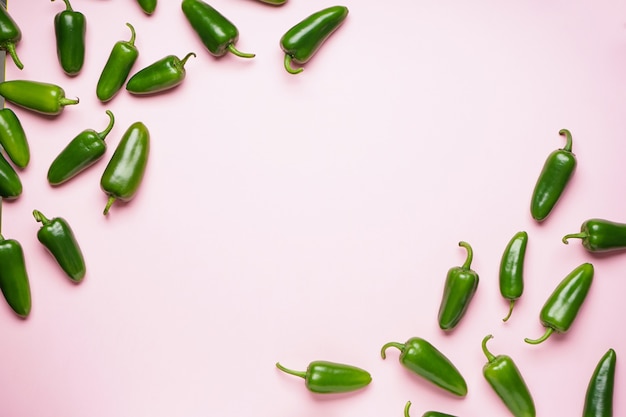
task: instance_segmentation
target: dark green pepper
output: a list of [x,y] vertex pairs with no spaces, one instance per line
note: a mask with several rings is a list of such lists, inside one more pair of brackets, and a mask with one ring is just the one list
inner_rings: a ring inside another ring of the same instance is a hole
[[302,67],[293,69],[292,62],[301,65],[307,63],[334,31],[339,28],[346,18],[349,12],[347,7],[343,6],[332,6],[314,13],[295,25],[284,34],[280,41],[280,46],[285,53],[284,64],[286,70],[292,74],[297,74],[303,71]]
[[613,417],[613,404],[614,386],[616,362],[616,354],[613,349],[609,349],[602,357],[596,366],[587,387],[584,404],[583,417]]
[[39,113],[54,116],[60,114],[67,105],[74,105],[79,103],[79,99],[70,99],[65,96],[65,92],[60,86],[53,84],[27,80],[10,80],[8,81],[0,82],[0,96],[4,97],[7,101],[24,108]]
[[239,57],[246,58],[254,58],[255,54],[242,52],[236,49],[235,45],[239,37],[239,32],[236,26],[214,8],[202,0],[183,0],[181,6],[183,12],[187,20],[202,42],[211,55],[218,57],[226,55],[229,52]]
[[20,28],[12,17],[8,12],[5,5],[0,4],[0,50],[6,51],[11,57],[16,66],[20,69],[23,69],[23,65],[16,52],[16,44],[20,42],[22,35]]
[[157,0],[137,0],[137,2],[141,8],[145,13],[149,15],[153,14],[157,6]]
[[25,262],[23,250],[21,244],[17,241],[13,239],[6,239],[0,234],[0,266],[0,288],[8,304],[17,315],[22,318],[26,318],[29,314],[31,310],[31,296],[30,285]]
[[564,148],[553,151],[547,158],[535,186],[531,200],[530,210],[533,218],[538,221],[543,221],[550,213],[560,198],[571,178],[577,165],[576,155],[572,152],[572,137],[570,132],[566,129],[562,129],[558,133],[566,137],[566,144]]
[[133,94],[139,95],[143,95],[156,93],[171,89],[182,83],[186,76],[186,71],[184,66],[189,57],[197,55],[192,52],[185,56],[182,60],[174,55],[169,55],[144,68],[133,75],[129,80],[126,86],[126,90]]
[[486,342],[494,336],[488,335],[482,340],[482,349],[488,361],[483,368],[483,375],[492,388],[515,417],[535,417],[536,413],[534,401],[530,392],[518,368],[512,358],[506,355],[501,355],[495,356],[486,348]]
[[0,154],[0,197],[8,199],[14,199],[18,197],[22,194],[23,188],[21,180],[18,174],[8,161],[6,160],[4,156]]
[[[432,411],[427,411],[421,416],[424,417],[455,417],[455,416],[448,414]],[[404,413],[404,417],[410,417],[409,408],[410,410],[411,402],[409,401],[405,404]]]
[[366,371],[360,368],[354,366],[326,361],[313,361],[308,366],[306,371],[296,371],[283,367],[280,363],[276,363],[276,367],[282,371],[305,379],[305,385],[311,392],[324,394],[331,393],[342,393],[354,391],[366,387],[371,381],[371,375]]
[[546,329],[544,335],[537,339],[525,339],[526,342],[532,344],[538,344],[546,340],[553,332],[562,333],[567,332],[573,323],[588,293],[592,283],[594,274],[594,268],[592,264],[588,263],[583,263],[567,275],[559,284],[545,303],[540,313],[540,320],[542,324]]
[[109,117],[109,123],[103,131],[99,133],[92,129],[86,129],[73,138],[54,160],[48,170],[47,177],[49,184],[54,185],[59,185],[71,179],[98,161],[104,154],[107,148],[105,140],[114,125],[114,114],[109,110],[105,111]]
[[105,102],[112,99],[124,85],[138,57],[139,52],[135,45],[136,34],[134,27],[129,23],[125,23],[131,29],[131,37],[129,41],[120,41],[116,42],[112,49],[99,78],[96,89],[96,95],[100,101]]
[[471,246],[467,243],[462,241],[458,244],[467,250],[467,257],[465,262],[462,266],[449,269],[446,279],[438,316],[439,327],[443,330],[453,330],[465,314],[474,295],[477,289],[479,281],[479,275],[470,268],[473,257],[473,252]]
[[525,255],[528,241],[528,234],[524,231],[520,231],[514,235],[507,245],[501,259],[499,274],[499,288],[502,296],[509,301],[509,311],[503,321],[507,321],[510,317],[514,307],[515,301],[521,297],[524,287],[524,279],[523,275]]
[[568,244],[569,239],[576,238],[582,239],[582,245],[588,251],[594,253],[601,253],[621,251],[626,249],[626,224],[595,218],[584,221],[580,228],[580,233],[568,234],[562,238],[563,243]]
[[86,268],[84,258],[74,233],[67,221],[64,218],[58,217],[51,219],[46,218],[40,211],[34,209],[33,214],[36,221],[42,224],[41,228],[37,231],[37,238],[46,248],[55,259],[59,265],[72,281],[77,282],[81,282],[85,276]]
[[65,10],[56,14],[54,18],[54,23],[56,42],[56,47],[58,60],[64,72],[68,75],[73,76],[78,74],[81,70],[83,66],[85,57],[85,48],[86,20],[84,15],[80,12],[73,10],[69,0],[63,0],[66,6]]
[[149,154],[150,142],[150,135],[148,130],[142,122],[135,122],[129,127],[120,141],[104,171],[100,182],[101,188],[108,196],[108,200],[105,208],[103,214],[107,215],[112,205],[116,200],[129,201],[134,197],[143,179],[147,164]]
[[390,347],[394,347],[400,350],[399,362],[406,368],[439,387],[455,395],[462,397],[467,396],[467,385],[465,380],[458,370],[449,359],[429,342],[419,337],[412,337],[403,344],[396,342],[390,342],[384,345],[381,350],[381,358],[386,359],[386,349]]
[[26,135],[22,125],[19,119],[13,110],[9,108],[0,109],[0,144],[5,151],[10,160],[19,168],[25,168],[28,164],[30,160],[30,150]]

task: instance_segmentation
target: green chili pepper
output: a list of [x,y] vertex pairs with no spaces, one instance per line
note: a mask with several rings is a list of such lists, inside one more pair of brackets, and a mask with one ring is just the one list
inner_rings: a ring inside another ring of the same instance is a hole
[[25,168],[28,164],[30,160],[30,150],[26,135],[22,125],[19,119],[13,110],[9,108],[4,108],[0,110],[0,144],[7,154],[10,160],[19,168]]
[[65,73],[72,76],[78,74],[81,70],[83,66],[85,57],[85,48],[86,20],[84,15],[80,12],[73,10],[69,0],[63,0],[66,6],[65,10],[56,14],[54,20],[57,55],[60,65]]
[[403,366],[432,383],[455,395],[462,397],[467,396],[467,385],[465,380],[458,370],[449,359],[429,342],[419,337],[412,337],[403,344],[396,342],[390,342],[384,345],[381,350],[381,358],[386,359],[386,349],[390,347],[394,347],[400,350],[399,361]]
[[580,233],[569,234],[563,237],[563,243],[568,244],[568,240],[574,238],[582,239],[582,245],[588,251],[594,253],[602,253],[626,250],[626,223],[619,223],[603,219],[594,218],[585,221],[581,226]]
[[609,349],[603,356],[597,364],[588,385],[585,398],[583,417],[613,417],[613,401],[616,359],[616,354],[613,349]]
[[297,68],[292,68],[292,62],[301,65],[307,63],[334,31],[339,28],[346,18],[348,14],[348,8],[344,6],[332,6],[314,13],[295,25],[284,34],[280,41],[280,46],[285,53],[284,64],[286,70],[292,74],[297,74],[303,71],[303,67]]
[[15,199],[21,195],[23,190],[22,183],[18,174],[8,161],[0,153],[0,197],[8,199]]
[[[421,416],[424,417],[455,417],[455,416],[443,413],[432,411],[427,411]],[[409,400],[405,405],[404,412],[404,417],[410,417],[409,410],[411,403]]]
[[473,252],[471,246],[467,243],[462,241],[458,244],[467,250],[467,257],[465,263],[460,267],[454,267],[448,270],[441,303],[438,315],[438,319],[439,325],[442,330],[452,330],[459,322],[465,314],[470,303],[477,289],[479,281],[479,275],[470,268],[473,257]]
[[521,297],[524,287],[523,273],[525,256],[528,239],[528,234],[524,231],[520,231],[513,236],[506,247],[501,259],[499,275],[499,287],[502,296],[510,302],[509,311],[503,321],[507,321],[510,317],[514,307],[515,301]]
[[525,339],[526,342],[532,344],[538,344],[546,340],[553,332],[562,333],[567,332],[574,321],[587,295],[592,283],[594,274],[594,268],[592,264],[588,263],[583,263],[567,275],[559,284],[545,303],[540,313],[540,319],[546,330],[543,336],[538,339]]
[[141,8],[145,13],[149,15],[153,14],[157,6],[157,0],[137,0],[137,2]]
[[512,358],[506,355],[501,355],[495,356],[487,350],[486,342],[494,336],[488,335],[482,340],[482,349],[488,361],[483,368],[483,375],[492,388],[515,417],[535,417],[536,413],[534,401],[528,388],[518,368]]
[[572,137],[570,132],[566,129],[561,129],[558,134],[566,136],[566,144],[564,148],[553,151],[547,158],[535,186],[532,197],[530,209],[532,217],[538,221],[543,221],[550,213],[560,198],[575,170],[577,163],[576,157],[572,150]]
[[105,129],[99,133],[92,129],[86,129],[73,138],[54,160],[49,168],[47,175],[48,182],[52,185],[59,185],[71,179],[98,161],[105,153],[107,146],[105,140],[114,125],[114,114],[109,110],[105,111],[109,117],[109,123]]
[[16,52],[16,44],[20,42],[22,35],[20,28],[9,13],[4,5],[0,3],[0,50],[6,51],[11,57],[16,66],[20,69],[23,69],[23,65]]
[[145,125],[141,122],[135,122],[129,127],[120,141],[104,171],[100,183],[102,189],[108,196],[108,200],[105,208],[103,214],[107,215],[112,205],[116,200],[129,201],[134,197],[143,179],[147,164],[149,154],[150,142],[150,137],[149,132]]
[[354,391],[366,387],[371,381],[371,375],[366,371],[360,368],[354,366],[326,361],[313,361],[308,366],[306,371],[296,371],[283,367],[280,363],[276,363],[276,367],[282,371],[305,379],[305,385],[311,392],[324,394],[329,393],[342,393]]
[[253,58],[256,54],[240,52],[235,46],[239,37],[239,32],[235,25],[214,8],[202,0],[183,0],[181,5],[183,13],[189,23],[211,55],[218,57],[226,55],[229,52],[239,57],[246,58]]
[[277,6],[279,6],[287,3],[287,0],[257,0],[259,1],[266,4]]
[[61,113],[65,106],[78,104],[80,100],[66,98],[64,89],[54,84],[40,82],[27,80],[10,80],[8,81],[0,82],[0,95],[6,100],[24,108],[39,113],[49,115],[57,115]]
[[172,88],[182,83],[186,76],[186,71],[184,66],[189,57],[197,55],[191,52],[181,60],[174,55],[169,55],[144,68],[133,75],[127,83],[126,88],[130,93],[138,95],[145,95],[164,91]]
[[46,218],[40,211],[34,209],[33,214],[36,221],[43,224],[37,233],[38,240],[42,243],[55,259],[59,265],[72,281],[79,282],[85,277],[86,269],[84,258],[74,233],[67,221],[64,218],[58,217],[51,219]]
[[8,304],[17,315],[22,318],[26,318],[29,314],[31,310],[31,294],[29,280],[26,268],[23,250],[21,244],[17,241],[13,239],[6,239],[0,234],[0,265],[3,265],[0,269],[0,288]]
[[96,94],[99,100],[103,102],[109,101],[115,96],[125,83],[138,57],[138,50],[135,45],[135,39],[136,35],[134,27],[129,23],[125,23],[131,29],[131,37],[129,41],[120,41],[116,42],[111,51],[108,59],[99,78],[96,89]]

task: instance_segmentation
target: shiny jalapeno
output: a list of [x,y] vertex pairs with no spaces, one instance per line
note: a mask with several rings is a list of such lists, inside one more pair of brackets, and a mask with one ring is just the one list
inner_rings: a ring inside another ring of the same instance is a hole
[[583,411],[583,417],[613,417],[613,402],[616,360],[616,353],[613,349],[609,349],[601,358],[597,364],[594,370],[587,387]]
[[73,76],[78,74],[81,70],[83,66],[85,57],[85,48],[86,20],[84,15],[80,12],[73,10],[69,0],[63,0],[67,9],[56,14],[54,18],[54,22],[56,46],[58,60],[64,72],[68,75]]
[[100,101],[106,102],[112,99],[124,85],[138,57],[139,53],[135,43],[136,34],[134,27],[129,23],[125,24],[130,28],[131,34],[130,40],[116,42],[111,51],[99,78],[96,88],[96,95]]
[[[433,411],[427,411],[421,416],[424,417],[457,417],[452,415]],[[410,413],[409,410],[411,406],[411,402],[407,401],[404,408],[404,417],[410,417]]]
[[0,110],[0,144],[5,151],[10,160],[19,168],[25,168],[28,164],[30,160],[30,149],[24,129],[19,119],[13,110],[9,108],[4,108]]
[[54,84],[28,80],[10,80],[8,81],[0,82],[0,96],[4,97],[7,101],[31,111],[42,114],[54,116],[59,115],[67,105],[75,105],[79,103],[79,99],[70,99],[65,96],[65,91],[59,86]]
[[580,228],[580,232],[565,235],[562,239],[563,243],[568,244],[570,239],[581,239],[582,245],[588,252],[595,253],[603,253],[621,251],[626,250],[626,224],[603,219],[596,218],[590,219],[583,222]]
[[126,86],[126,90],[135,95],[144,95],[156,93],[171,89],[182,83],[186,76],[186,70],[184,66],[189,58],[197,55],[190,51],[182,60],[174,55],[169,55],[144,68],[133,75],[128,81]]
[[276,367],[285,373],[304,378],[307,389],[315,393],[327,394],[332,393],[342,393],[354,391],[363,388],[369,384],[372,379],[370,373],[360,368],[350,365],[326,361],[313,361],[308,366],[306,371],[297,371],[286,368],[277,362]]
[[18,174],[8,161],[6,160],[4,156],[0,154],[0,197],[11,200],[17,198],[22,194],[23,188],[21,180]]
[[528,234],[524,231],[520,231],[513,236],[507,245],[501,259],[499,274],[499,287],[501,295],[507,300],[509,300],[509,311],[502,321],[507,321],[511,315],[516,301],[521,297],[524,287],[524,262],[528,239]]
[[6,301],[13,311],[21,318],[26,318],[29,314],[32,306],[30,285],[23,250],[21,245],[17,240],[11,239],[6,239],[0,234],[0,266],[0,288]]
[[157,5],[157,0],[137,0],[137,2],[142,10],[147,14],[150,15],[154,13],[156,9]]
[[23,69],[23,64],[20,60],[16,52],[16,45],[21,41],[22,33],[19,27],[7,10],[5,5],[0,2],[0,50],[6,51],[11,57],[14,63],[19,69]]

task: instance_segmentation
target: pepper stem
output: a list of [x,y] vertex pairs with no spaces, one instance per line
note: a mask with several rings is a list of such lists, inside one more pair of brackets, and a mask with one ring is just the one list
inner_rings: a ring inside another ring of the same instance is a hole
[[471,247],[467,242],[461,241],[460,243],[459,241],[459,246],[464,247],[467,251],[467,257],[465,263],[460,267],[463,269],[470,269],[471,263],[473,259],[473,251]]
[[505,322],[511,317],[513,310],[515,302],[515,300],[510,300],[510,304],[508,314],[501,320]]
[[21,70],[25,67],[19,58],[16,52],[15,45],[13,42],[5,44],[5,48],[11,57],[17,67]]
[[33,213],[32,213],[34,217],[37,222],[41,222],[44,225],[46,225],[50,223],[50,221],[44,214],[37,210],[33,210]]
[[585,232],[581,232],[579,233],[569,234],[564,236],[562,239],[562,242],[566,244],[569,244],[568,239],[573,238],[577,238],[584,239],[590,236],[589,235],[589,234]]
[[[63,0],[66,6],[66,10],[69,11],[73,11],[73,9],[69,1],[70,0]],[[53,1],[55,0],[50,0]]]
[[103,212],[104,215],[107,215],[110,209],[114,202],[115,202],[116,198],[115,196],[109,196],[107,203]]
[[523,340],[527,343],[532,344],[539,344],[543,342],[549,338],[549,336],[553,333],[554,329],[550,327],[548,327],[545,332],[541,337],[537,339],[532,339],[526,338]]
[[134,45],[136,37],[136,33],[134,28],[130,23],[126,23],[126,25],[130,28],[131,32],[131,37],[128,42],[130,45]]
[[79,99],[78,98],[74,99],[70,99],[66,97],[63,97],[59,99],[59,103],[62,107],[64,106],[71,105],[75,105],[79,103]]
[[570,152],[572,151],[572,146],[573,142],[571,133],[566,129],[561,129],[558,134],[565,136],[566,138],[566,144],[563,150]]
[[405,345],[401,343],[395,342],[390,342],[386,344],[381,348],[381,357],[386,360],[386,349],[390,347],[394,347],[400,349],[398,350],[403,351],[405,349]]
[[306,378],[306,372],[304,371],[297,371],[289,369],[283,366],[279,363],[277,361],[276,366],[277,368],[284,372],[292,375],[297,376],[304,378]]
[[180,63],[181,67],[183,67],[187,61],[191,56],[196,57],[196,54],[194,52],[190,52],[182,59]]
[[104,140],[111,130],[113,126],[115,121],[113,113],[109,110],[106,110],[106,114],[110,117],[109,123],[105,129],[101,132],[97,134],[99,138],[99,139]]
[[303,71],[303,68],[293,68],[291,64],[292,64],[292,59],[291,55],[287,54],[286,53],[284,60],[284,65],[286,70],[291,74],[297,74]]
[[405,417],[409,417],[409,410],[411,405],[411,401],[407,401],[404,408],[404,415]]
[[244,58],[254,58],[256,54],[252,53],[247,53],[240,51],[235,47],[233,43],[230,43],[227,48],[230,52],[239,57]]
[[485,336],[482,341],[482,350],[485,355],[487,359],[490,363],[494,361],[496,358],[487,348],[487,341],[493,338],[493,335],[489,334],[490,335]]

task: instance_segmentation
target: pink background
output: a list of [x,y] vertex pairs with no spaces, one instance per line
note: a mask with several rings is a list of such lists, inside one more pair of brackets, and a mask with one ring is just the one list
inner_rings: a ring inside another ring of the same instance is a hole
[[[154,15],[147,17],[133,0],[71,1],[88,19],[86,63],[82,72],[73,79],[62,73],[56,57],[52,20],[64,3],[9,0],[9,10],[24,32],[17,50],[25,66],[21,72],[8,60],[6,79],[29,79],[59,84],[81,103],[50,119],[13,106],[24,126],[32,150],[31,164],[20,173],[25,189],[20,199],[2,205],[2,234],[23,243],[34,304],[29,319],[19,320],[4,302],[0,303],[0,414],[9,417],[187,417],[244,415],[266,417],[399,417],[410,399],[414,417],[429,409],[462,416],[509,415],[507,410],[482,377],[481,338],[492,333],[491,352],[510,355],[522,371],[541,416],[580,416],[589,378],[600,357],[612,346],[618,355],[614,414],[626,415],[626,376],[620,358],[626,351],[625,324],[626,254],[594,258],[576,241],[566,247],[559,239],[592,216],[626,222],[625,164],[626,136],[626,6],[622,1],[476,1],[344,0],[350,16],[297,76],[285,72],[278,40],[287,29],[312,13],[336,2],[293,0],[281,8],[250,0],[215,0],[210,3],[240,28],[239,50],[257,53],[256,59],[210,56],[185,20],[179,1],[161,0]],[[187,62],[187,78],[180,87],[158,96],[134,97],[124,91],[104,106],[95,97],[96,81],[115,41],[129,39],[128,21],[135,26],[140,54],[135,71],[169,54],[198,53]],[[101,215],[107,198],[98,186],[102,171],[125,130],[135,121],[144,121],[152,134],[152,149],[144,183],[133,202],[114,205],[108,217]],[[402,368],[393,349],[383,361],[379,349],[389,341],[403,342],[414,335],[428,339],[455,363],[467,380],[470,393],[462,400],[434,387]],[[591,261],[597,270],[592,288],[571,330],[534,347],[522,341],[544,333],[537,314],[553,289],[573,268]],[[538,226],[529,215],[530,194],[547,154],[564,145],[561,128],[571,130],[579,166],[559,204],[546,222]],[[84,128],[104,129],[107,109],[114,111],[116,123],[108,138],[109,151],[99,163],[62,187],[51,188],[45,178],[50,162]],[[33,209],[69,220],[85,254],[88,272],[81,285],[72,284],[37,240]],[[367,368],[374,378],[369,388],[352,394],[321,396],[308,393],[301,379],[279,372],[274,362],[300,370],[319,358]],[[447,270],[464,262],[460,239],[474,247],[473,269],[480,274],[480,285],[466,316],[452,333],[443,334],[435,319]],[[529,232],[525,291],[508,323],[500,321],[509,307],[498,291],[498,266],[506,243],[520,229]]]

